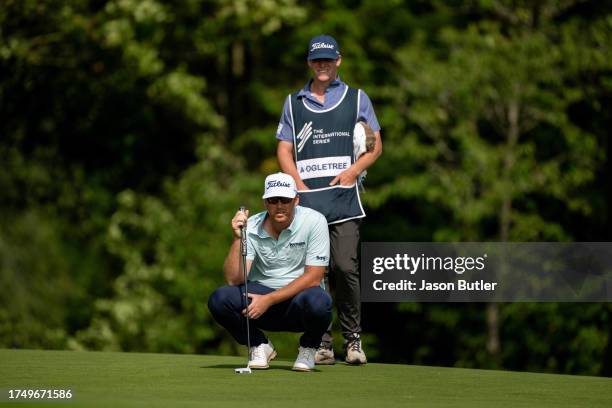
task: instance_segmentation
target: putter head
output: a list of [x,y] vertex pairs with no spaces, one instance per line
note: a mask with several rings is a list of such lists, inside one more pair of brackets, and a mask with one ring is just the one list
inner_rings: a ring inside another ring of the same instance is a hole
[[248,367],[242,368],[236,368],[235,371],[236,374],[251,374],[252,372],[250,368],[250,367],[246,366]]

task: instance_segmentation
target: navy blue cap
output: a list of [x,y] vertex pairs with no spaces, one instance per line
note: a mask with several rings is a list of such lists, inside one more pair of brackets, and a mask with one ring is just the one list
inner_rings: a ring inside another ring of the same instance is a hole
[[332,59],[336,60],[340,57],[340,53],[338,44],[336,40],[332,37],[328,35],[318,35],[320,36],[313,37],[310,41],[308,51],[308,60],[320,59]]

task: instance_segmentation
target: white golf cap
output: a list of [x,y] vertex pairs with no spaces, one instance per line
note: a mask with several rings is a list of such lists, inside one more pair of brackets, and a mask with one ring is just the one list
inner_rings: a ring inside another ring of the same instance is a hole
[[273,174],[266,177],[264,187],[264,194],[262,198],[264,199],[272,197],[284,197],[293,198],[297,195],[297,191],[294,179],[290,175],[281,172]]

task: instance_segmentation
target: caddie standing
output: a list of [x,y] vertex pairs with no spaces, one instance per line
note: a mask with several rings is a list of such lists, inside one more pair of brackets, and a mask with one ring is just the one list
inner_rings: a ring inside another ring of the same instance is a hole
[[[307,63],[313,76],[304,87],[286,98],[276,136],[278,140],[277,155],[282,171],[292,176],[296,182],[300,197],[300,205],[310,207],[324,214],[328,222],[331,244],[330,280],[335,290],[335,301],[344,341],[345,361],[351,364],[366,364],[366,357],[361,345],[361,323],[360,280],[358,258],[359,232],[361,220],[365,215],[359,196],[363,173],[375,162],[382,152],[380,127],[370,100],[364,91],[349,87],[336,75],[342,60],[337,40],[327,35],[320,35],[311,39],[308,50]],[[316,364],[333,364],[335,360],[330,327],[323,337],[316,355]],[[359,149],[358,130],[368,136],[367,149]]]

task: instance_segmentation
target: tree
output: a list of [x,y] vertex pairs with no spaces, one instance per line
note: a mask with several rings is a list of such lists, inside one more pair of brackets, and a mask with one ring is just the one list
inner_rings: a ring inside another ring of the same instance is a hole
[[[380,206],[394,198],[424,201],[436,207],[447,221],[432,231],[432,239],[442,241],[547,241],[570,240],[571,236],[560,221],[563,212],[574,212],[587,216],[594,210],[582,192],[594,179],[604,157],[596,135],[578,126],[571,116],[572,108],[587,98],[576,72],[566,61],[580,58],[574,52],[582,46],[592,50],[611,34],[607,20],[600,20],[587,39],[566,35],[577,28],[575,21],[563,26],[559,31],[535,30],[537,24],[508,26],[485,20],[462,29],[445,29],[431,42],[422,34],[397,53],[396,85],[385,92],[393,109],[385,112],[387,127],[386,150],[388,167],[383,178],[388,180],[365,199],[371,206]],[[487,347],[496,361],[500,356],[499,333],[501,324],[497,305],[487,305],[488,338]],[[608,67],[602,58],[588,69],[603,70]],[[545,6],[541,11],[545,14],[549,11]]]

